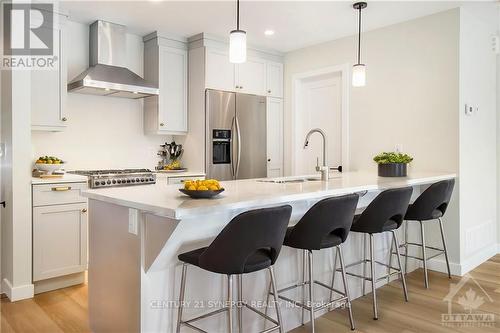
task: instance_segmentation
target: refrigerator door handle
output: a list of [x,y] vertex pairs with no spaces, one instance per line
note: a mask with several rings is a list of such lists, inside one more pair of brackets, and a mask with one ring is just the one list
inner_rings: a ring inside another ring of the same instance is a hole
[[231,128],[230,149],[230,167],[232,180],[236,178],[235,174],[234,163],[234,157],[233,159],[234,153],[234,134],[236,130],[236,117],[233,117],[231,124]]
[[236,128],[237,132],[238,143],[237,152],[237,157],[235,173],[235,179],[237,179],[238,175],[239,168],[240,164],[241,154],[241,137],[240,128],[239,124],[238,117],[235,117]]

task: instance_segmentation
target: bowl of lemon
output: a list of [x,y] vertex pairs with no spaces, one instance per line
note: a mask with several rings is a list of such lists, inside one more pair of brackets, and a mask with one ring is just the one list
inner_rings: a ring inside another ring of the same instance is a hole
[[188,180],[184,182],[184,188],[179,189],[179,191],[191,197],[196,199],[205,198],[211,198],[219,194],[225,190],[221,187],[218,180],[212,179],[206,180]]
[[36,169],[50,174],[56,171],[64,168],[64,164],[66,163],[62,160],[56,157],[52,156],[41,156],[36,160],[35,165]]

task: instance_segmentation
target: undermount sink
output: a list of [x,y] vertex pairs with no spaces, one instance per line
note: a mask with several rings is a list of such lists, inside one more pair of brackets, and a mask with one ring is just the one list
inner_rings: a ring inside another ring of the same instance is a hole
[[321,181],[321,179],[320,178],[307,177],[303,178],[281,178],[269,179],[265,179],[257,180],[261,182],[277,183],[281,184],[292,183],[301,183],[313,181]]

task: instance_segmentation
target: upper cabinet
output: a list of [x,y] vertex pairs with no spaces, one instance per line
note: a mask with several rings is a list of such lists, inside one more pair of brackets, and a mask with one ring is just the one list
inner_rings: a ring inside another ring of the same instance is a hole
[[276,97],[283,98],[283,64],[281,63],[267,61],[266,66],[266,95],[272,97]]
[[188,93],[188,56],[187,45],[181,40],[168,38],[159,36],[155,33],[144,37],[144,78],[148,81],[158,84],[160,95],[144,98],[144,119],[145,132],[149,134],[174,135],[182,135],[187,133],[188,129],[187,109]]
[[65,113],[65,104],[67,92],[66,56],[65,51],[66,24],[64,16],[59,16],[56,24],[50,25],[50,28],[39,28],[42,29],[50,29],[54,37],[53,41],[54,57],[54,68],[39,69],[31,71],[31,124],[32,130],[45,131],[63,131],[69,120]]
[[[280,62],[282,58],[280,54],[269,53],[264,51],[248,50],[249,54],[245,63],[237,64],[229,63],[228,46],[224,41],[213,39],[214,37],[201,34],[190,38],[190,49],[197,49],[204,46],[205,54],[205,88],[252,94],[264,96],[283,98],[283,64]],[[201,73],[198,77],[202,77]]]

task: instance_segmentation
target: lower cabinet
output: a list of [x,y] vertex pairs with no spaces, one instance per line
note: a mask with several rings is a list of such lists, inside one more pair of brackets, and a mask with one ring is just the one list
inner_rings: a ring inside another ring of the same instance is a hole
[[78,203],[72,204],[37,207],[33,208],[33,281],[37,281],[41,280],[85,271],[87,266],[87,203]]
[[35,293],[59,288],[83,282],[84,273],[87,268],[87,241],[88,237],[87,210],[87,203],[85,198],[71,193],[74,188],[86,188],[86,183],[76,183],[72,184],[49,184],[33,185],[33,215],[32,219],[33,227],[33,281],[35,285]]

